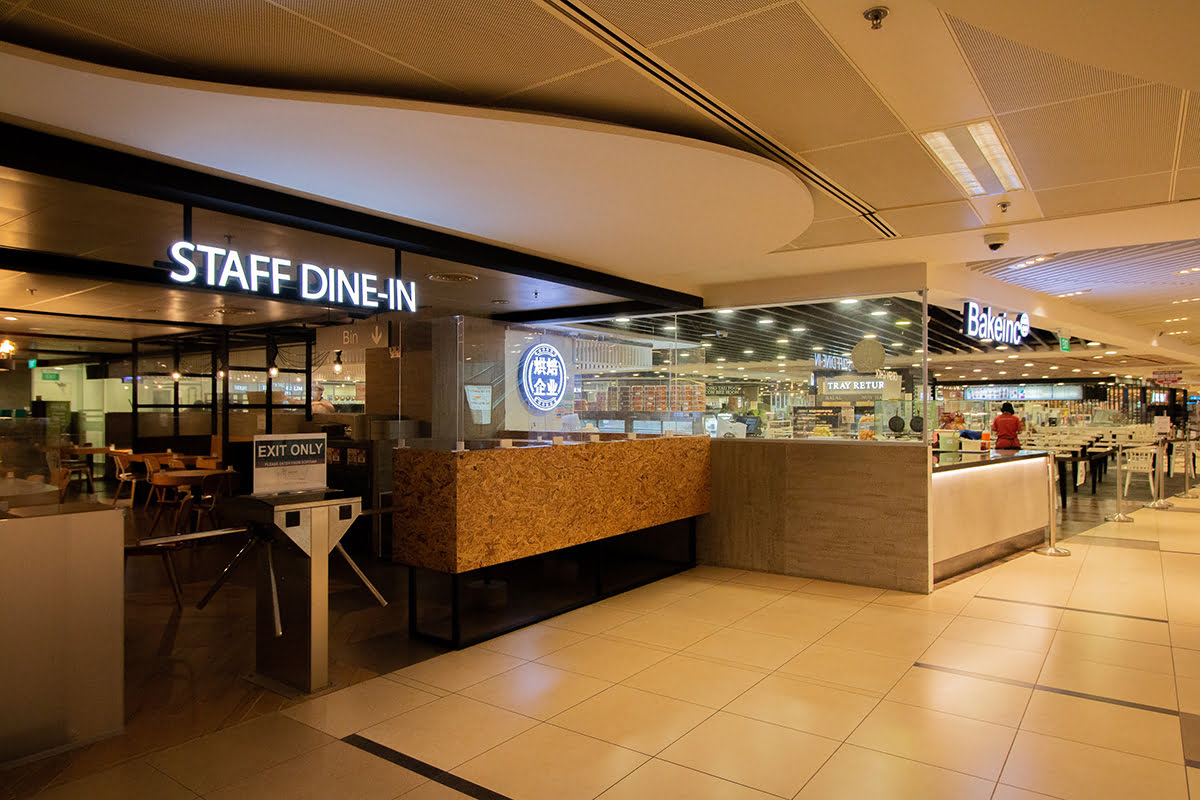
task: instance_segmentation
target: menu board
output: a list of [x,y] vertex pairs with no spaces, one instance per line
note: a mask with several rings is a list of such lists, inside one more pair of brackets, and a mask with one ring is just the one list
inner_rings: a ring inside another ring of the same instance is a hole
[[822,425],[834,428],[840,425],[842,408],[822,408],[794,407],[792,413],[793,429],[796,433],[807,432],[812,432],[816,426]]
[[965,387],[963,399],[970,401],[1001,401],[1005,400],[1018,401],[1067,400],[1080,400],[1083,396],[1083,386],[1078,384],[1066,385],[1032,384],[1023,386],[1017,385],[990,385]]

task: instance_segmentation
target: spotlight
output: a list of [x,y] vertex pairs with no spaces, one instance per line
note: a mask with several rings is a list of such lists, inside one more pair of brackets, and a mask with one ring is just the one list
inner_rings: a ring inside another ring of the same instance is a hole
[[341,356],[342,351],[340,350],[335,351],[335,358],[333,364],[333,370],[335,374],[341,374],[343,367]]

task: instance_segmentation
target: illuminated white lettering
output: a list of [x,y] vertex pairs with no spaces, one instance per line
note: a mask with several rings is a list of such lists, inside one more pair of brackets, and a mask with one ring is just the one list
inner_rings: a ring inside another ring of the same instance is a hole
[[[304,300],[319,300],[324,298],[328,289],[328,281],[325,272],[319,267],[312,264],[304,263],[300,265],[301,271],[301,295]],[[311,288],[310,280],[319,280],[319,288]]]
[[416,293],[415,282],[408,282],[407,289],[404,282],[397,280],[395,286],[399,293],[399,299],[395,301],[393,307],[397,307],[402,311],[404,306],[407,306],[409,311],[416,312],[417,308],[416,301]]
[[217,284],[216,275],[216,258],[226,253],[226,249],[203,245],[197,245],[196,249],[204,253],[206,257],[206,284],[213,287]]
[[271,259],[269,257],[251,253],[249,256],[248,261],[250,284],[251,291],[259,291],[259,278],[267,279],[270,275],[267,269],[259,267],[259,264],[265,265],[269,263]]
[[177,282],[185,283],[193,281],[197,275],[196,266],[188,256],[184,255],[184,251],[191,253],[195,251],[195,246],[189,242],[181,241],[174,244],[170,250],[172,259],[183,268],[182,272],[171,271],[170,277]]
[[284,268],[292,266],[290,260],[277,258],[271,258],[271,288],[272,294],[278,295],[280,292],[280,283],[284,281],[290,282],[292,279],[290,274],[284,271]]
[[360,281],[361,273],[348,273],[342,269],[333,270],[337,277],[336,290],[337,302],[342,303],[348,302],[360,306]]
[[249,290],[249,287],[246,275],[237,250],[229,250],[218,282],[219,287],[224,288],[226,287],[230,278],[236,278],[243,290]]
[[375,275],[364,273],[361,276],[361,304],[365,307],[378,308],[378,303],[374,296],[377,294],[377,288],[375,283],[377,279]]

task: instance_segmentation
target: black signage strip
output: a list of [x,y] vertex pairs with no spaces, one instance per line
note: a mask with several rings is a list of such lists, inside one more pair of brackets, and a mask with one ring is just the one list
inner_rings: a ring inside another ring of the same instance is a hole
[[702,308],[703,298],[692,295],[413,225],[181,167],[0,122],[0,164],[17,169],[328,235],[407,251],[650,303],[665,309]]
[[[204,323],[192,321],[173,321],[161,318],[155,319],[122,317],[37,310],[11,307],[0,307],[0,313],[35,315],[68,319],[88,320],[126,323],[130,324],[209,329],[218,330],[226,327],[215,323]],[[0,248],[0,259],[6,258],[9,248]],[[52,274],[73,274],[69,271],[57,271]],[[16,250],[15,253],[28,253],[33,251]],[[66,338],[56,334],[49,338]],[[94,274],[89,274],[90,279],[97,279]],[[37,270],[21,270],[29,273]],[[62,258],[75,258],[67,256]]]
[[523,311],[509,312],[492,315],[492,319],[505,322],[522,323],[554,323],[581,322],[610,319],[614,317],[659,313],[664,312],[662,306],[648,303],[630,302],[619,302]]

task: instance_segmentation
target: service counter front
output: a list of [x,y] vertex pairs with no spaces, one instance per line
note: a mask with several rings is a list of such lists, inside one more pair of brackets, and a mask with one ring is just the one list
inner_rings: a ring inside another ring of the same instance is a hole
[[445,451],[411,446],[394,450],[394,560],[413,567],[410,583],[411,633],[461,645],[481,640],[684,569],[694,564],[694,519],[710,510],[709,438],[696,435]]

